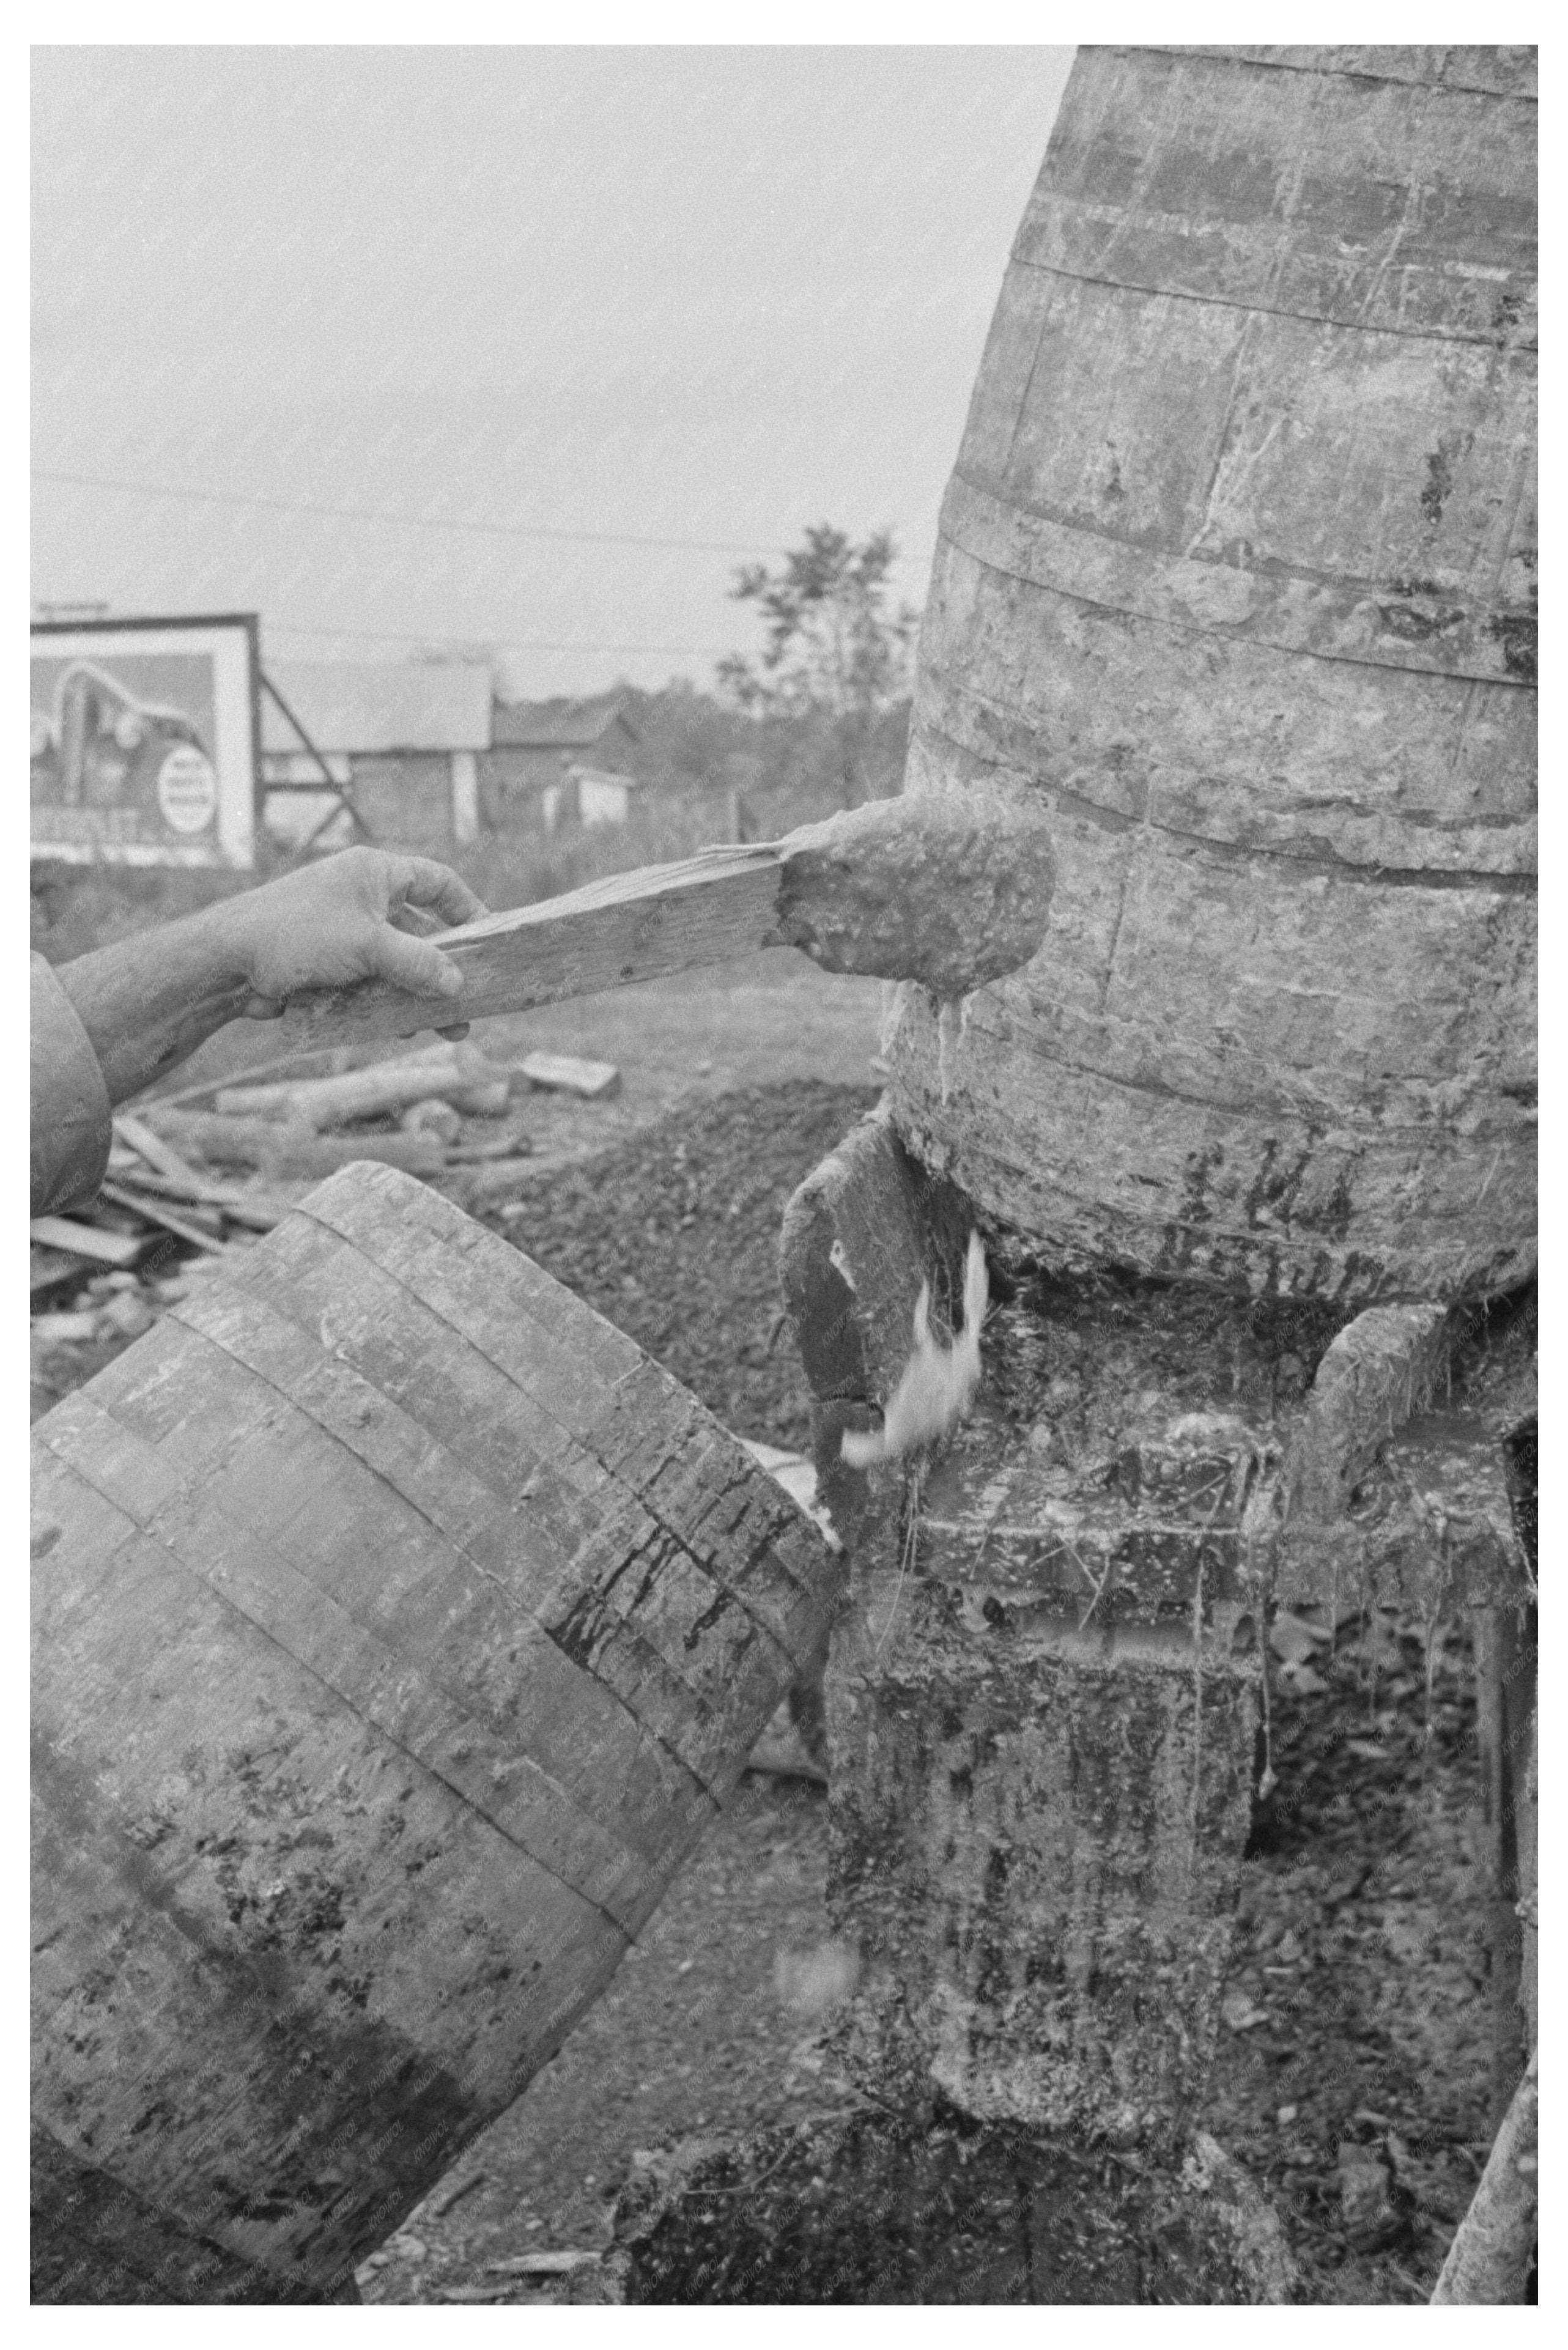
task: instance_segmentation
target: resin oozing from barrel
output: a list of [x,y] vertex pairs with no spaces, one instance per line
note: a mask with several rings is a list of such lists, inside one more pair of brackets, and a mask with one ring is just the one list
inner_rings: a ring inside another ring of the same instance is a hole
[[909,795],[898,803],[877,802],[790,835],[779,903],[782,932],[826,968],[916,983],[939,1000],[953,1000],[1029,962],[1044,938],[1055,870],[1048,824],[1040,812],[982,794],[966,804]]

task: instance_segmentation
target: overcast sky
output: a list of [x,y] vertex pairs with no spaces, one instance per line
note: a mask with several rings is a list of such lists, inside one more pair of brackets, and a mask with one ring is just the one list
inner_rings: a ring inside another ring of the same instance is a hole
[[106,600],[116,613],[258,609],[275,659],[399,659],[440,638],[503,643],[516,691],[583,691],[621,674],[649,685],[680,672],[708,682],[716,654],[758,641],[754,621],[725,597],[737,562],[791,544],[808,522],[897,532],[902,594],[922,602],[940,503],[1007,255],[1071,65],[1071,48],[141,48],[34,50],[34,466],[42,473],[279,502],[717,545],[664,548],[429,528],[41,480],[35,485],[34,598]]

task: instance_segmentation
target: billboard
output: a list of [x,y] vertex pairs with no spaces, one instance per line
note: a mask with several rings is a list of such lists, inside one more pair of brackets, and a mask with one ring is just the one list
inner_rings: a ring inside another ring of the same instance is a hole
[[31,855],[78,862],[250,868],[254,862],[259,732],[257,631],[254,614],[37,624],[31,629]]

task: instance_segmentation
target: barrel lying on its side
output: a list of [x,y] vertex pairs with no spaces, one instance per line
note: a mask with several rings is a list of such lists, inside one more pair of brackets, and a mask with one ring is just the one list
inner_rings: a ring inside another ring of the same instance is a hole
[[680,1385],[506,1243],[399,1170],[357,1164],[323,1184],[266,1240],[35,1429],[35,2294],[61,2301],[281,2301],[327,2298],[552,2052],[598,1991],[742,1769],[752,1742],[826,1626],[837,1565],[815,1527]]

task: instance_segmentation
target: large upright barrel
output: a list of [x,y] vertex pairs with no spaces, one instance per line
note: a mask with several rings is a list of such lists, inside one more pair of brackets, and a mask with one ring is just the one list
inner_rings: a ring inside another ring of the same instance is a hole
[[265,1243],[39,1422],[35,1432],[34,2292],[54,2301],[271,2302],[327,2299],[560,2042],[597,1993],[741,1771],[753,1740],[825,1629],[838,1569],[814,1525],[678,1382],[503,1240],[398,1170],[356,1164],[318,1188]]
[[888,1035],[894,1118],[921,1159],[953,1175],[984,1209],[1071,1258],[1111,1258],[1236,1289],[1361,1300],[1496,1291],[1530,1272],[1534,1252],[1534,52],[1521,48],[1081,48],[1010,263],[945,505],[921,644],[908,790],[1042,801],[1052,812],[1059,870],[1050,937],[1031,966],[948,1017],[906,989]]

